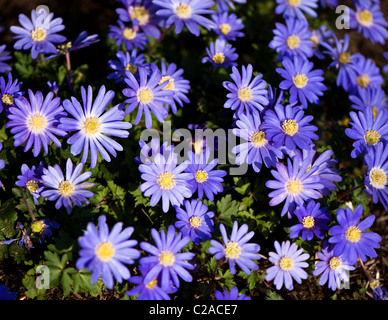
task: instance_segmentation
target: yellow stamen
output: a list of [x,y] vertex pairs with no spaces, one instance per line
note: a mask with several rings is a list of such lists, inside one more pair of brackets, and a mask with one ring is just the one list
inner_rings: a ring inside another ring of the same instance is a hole
[[190,18],[192,14],[192,10],[190,6],[184,3],[182,3],[176,7],[174,11],[177,16],[182,19],[186,19]]
[[303,74],[299,74],[299,73],[293,77],[293,82],[297,88],[303,88],[307,85],[308,81],[308,78]]
[[230,32],[231,28],[231,26],[229,24],[225,23],[221,24],[220,23],[219,28],[220,32],[224,35],[226,35]]
[[236,259],[240,256],[241,252],[241,247],[237,244],[239,243],[235,242],[229,241],[227,244],[225,250],[224,248],[225,257],[228,259]]
[[287,0],[287,3],[291,6],[295,6],[293,7],[299,6],[300,2],[300,0]]
[[103,242],[97,247],[95,251],[96,255],[101,261],[106,262],[110,260],[114,257],[115,251],[114,246],[109,242]]
[[304,228],[309,229],[314,227],[315,223],[315,219],[311,216],[307,216],[302,219],[302,224]]
[[356,17],[358,21],[362,26],[369,27],[373,24],[373,14],[368,10],[366,9],[360,12],[356,12]]
[[126,27],[125,29],[124,27],[123,33],[123,37],[127,40],[132,40],[136,37],[137,31],[131,28]]
[[206,181],[208,178],[208,173],[204,170],[197,170],[195,173],[195,179],[198,183],[202,183]]
[[368,87],[370,83],[370,79],[368,75],[366,74],[361,75],[363,76],[358,76],[356,80],[357,84],[361,87],[364,88]]
[[170,190],[176,185],[175,176],[175,175],[170,172],[165,172],[161,174],[160,174],[157,180],[157,182],[162,190]]
[[294,265],[293,259],[288,256],[284,256],[280,259],[279,263],[279,267],[283,270],[288,271],[292,269]]
[[196,216],[192,216],[189,220],[190,226],[194,228],[199,228],[202,224],[202,219]]
[[387,182],[387,177],[386,173],[382,170],[377,168],[374,168],[370,171],[369,176],[370,184],[374,187],[378,189],[380,189],[384,188]]
[[41,42],[45,40],[47,36],[47,31],[43,28],[36,28],[32,31],[31,32],[31,37],[33,41],[37,42]]
[[225,59],[225,55],[222,53],[218,53],[214,54],[212,58],[213,62],[217,64],[221,64],[224,63]]
[[101,124],[99,119],[97,118],[88,118],[84,121],[83,126],[83,130],[84,134],[89,135],[94,135],[100,131]]
[[358,242],[361,238],[361,230],[356,227],[357,226],[351,226],[353,227],[349,227],[346,231],[346,236],[345,236],[348,241],[353,242]]
[[340,258],[336,257],[332,257],[329,261],[329,265],[332,270],[337,270],[342,264],[342,262]]
[[41,232],[41,231],[45,225],[46,224],[42,221],[35,221],[31,224],[31,228],[32,232],[36,233]]
[[314,43],[314,47],[317,47],[319,44],[319,40],[317,36],[315,35],[313,35],[309,40],[313,42]]
[[40,133],[46,129],[48,123],[46,118],[42,115],[36,114],[34,114],[27,119],[27,125],[30,131],[34,133]]
[[174,90],[175,88],[175,84],[174,79],[169,76],[163,76],[160,80],[158,84],[160,85],[161,84],[165,82],[166,81],[168,81],[168,85],[167,83],[165,87],[164,86],[162,90]]
[[377,131],[373,130],[369,130],[365,133],[364,138],[366,143],[370,146],[376,145],[380,140],[381,136]]
[[153,93],[151,90],[142,88],[144,89],[139,89],[137,93],[137,98],[140,103],[146,104],[150,103],[153,99]]
[[292,35],[288,37],[286,41],[288,47],[293,50],[298,48],[300,47],[300,43],[301,41],[299,37],[295,35]]
[[238,97],[240,100],[244,102],[249,101],[253,98],[252,91],[250,88],[246,87],[240,87],[238,91]]
[[72,182],[68,181],[63,181],[59,184],[58,188],[58,192],[61,196],[66,197],[72,196],[75,192],[75,187]]
[[339,57],[339,62],[342,64],[346,64],[350,62],[350,53],[346,52],[344,52],[340,54]]
[[148,11],[145,7],[141,6],[137,7],[133,7],[131,6],[129,10],[129,14],[131,18],[131,20],[135,19],[139,21],[139,25],[143,26],[147,24],[149,22],[150,18],[149,12]]
[[265,132],[263,131],[255,131],[252,136],[251,139],[251,141],[254,147],[259,148],[267,144],[268,142],[269,141],[265,139]]
[[173,265],[175,261],[175,257],[173,253],[169,251],[165,250],[167,251],[162,251],[159,256],[159,260],[160,264],[161,264],[166,267],[168,266],[172,266]]
[[8,106],[13,104],[14,103],[14,99],[12,95],[10,94],[5,94],[2,96],[2,100],[3,104],[8,105]]
[[285,184],[285,188],[288,193],[294,195],[298,195],[304,190],[303,185],[301,182],[301,181],[295,179],[291,179]]
[[156,286],[158,281],[156,280],[158,279],[155,279],[151,281],[146,285],[145,286],[146,288],[151,289],[152,289]]
[[125,70],[131,72],[132,74],[136,73],[137,69],[137,66],[135,64],[129,63],[125,66]]
[[39,188],[38,183],[37,181],[33,180],[29,180],[26,184],[26,188],[32,193],[38,191]]
[[284,132],[288,135],[293,136],[298,132],[299,126],[296,120],[290,119],[289,120],[285,120],[282,125],[282,128]]

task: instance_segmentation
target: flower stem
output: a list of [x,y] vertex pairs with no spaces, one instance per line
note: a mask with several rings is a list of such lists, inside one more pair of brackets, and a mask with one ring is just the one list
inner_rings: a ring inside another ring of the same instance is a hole
[[70,54],[68,50],[65,54],[66,59],[67,75],[67,81],[70,88],[71,93],[74,94],[73,85],[73,80],[71,68]]
[[33,221],[36,221],[36,219],[30,206],[27,201],[25,193],[22,187],[19,187],[23,201],[25,204]]
[[152,52],[159,44],[165,37],[168,33],[173,27],[174,24],[172,24],[167,28],[166,28],[159,38],[156,41],[150,49],[148,50],[147,55],[149,56]]
[[364,186],[365,186],[365,182],[364,182],[359,185],[345,192],[342,192],[344,193],[338,195],[337,198],[338,200],[347,196],[356,190]]

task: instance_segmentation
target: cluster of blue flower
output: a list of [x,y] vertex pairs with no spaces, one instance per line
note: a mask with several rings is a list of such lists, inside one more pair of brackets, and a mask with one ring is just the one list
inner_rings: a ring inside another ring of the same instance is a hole
[[[317,18],[318,0],[277,0],[276,13],[285,19],[285,24],[277,23],[269,47],[278,53],[278,61],[283,67],[275,70],[283,79],[276,89],[265,81],[261,74],[255,76],[252,64],[237,69],[238,54],[230,42],[244,36],[242,20],[233,13],[234,3],[244,4],[245,0],[130,0],[118,0],[121,6],[116,11],[119,17],[116,26],[110,26],[109,36],[119,45],[124,44],[127,50],[117,52],[117,60],[108,60],[112,72],[107,78],[123,86],[124,103],[108,108],[116,93],[101,86],[94,100],[92,87],[81,88],[82,103],[74,97],[63,101],[51,91],[45,98],[42,93],[29,90],[27,96],[21,89],[22,83],[14,79],[6,62],[12,56],[0,45],[0,73],[8,72],[8,79],[0,78],[0,112],[4,109],[8,120],[6,127],[14,137],[15,147],[23,145],[25,153],[32,148],[34,157],[38,157],[42,148],[47,155],[50,142],[61,148],[61,138],[66,137],[74,157],[82,153],[81,162],[75,166],[67,159],[65,175],[59,166],[23,166],[16,185],[27,189],[36,199],[43,197],[71,213],[73,205],[82,206],[93,196],[90,171],[82,173],[83,165],[89,162],[92,169],[96,166],[99,153],[106,162],[124,148],[110,137],[128,138],[132,124],[123,118],[137,109],[134,125],[138,125],[144,116],[146,128],[153,128],[153,115],[161,124],[169,115],[169,108],[176,115],[178,106],[188,103],[189,82],[175,63],[148,64],[142,51],[151,38],[161,39],[174,27],[177,35],[186,27],[194,36],[200,36],[200,26],[217,33],[217,38],[206,50],[207,56],[201,60],[218,68],[231,68],[230,80],[221,84],[228,91],[223,108],[233,110],[234,134],[246,141],[233,148],[237,165],[247,163],[259,174],[264,163],[274,177],[265,184],[271,190],[269,205],[276,206],[284,202],[280,215],[298,219],[298,223],[291,227],[289,237],[310,240],[315,237],[323,241],[313,275],[321,275],[319,283],[335,290],[348,280],[347,271],[354,270],[357,260],[375,256],[382,237],[368,230],[376,219],[371,215],[361,221],[363,207],[338,209],[335,215],[338,225],[328,226],[332,219],[330,213],[316,201],[329,194],[341,180],[332,151],[328,150],[318,156],[313,140],[318,140],[317,127],[311,124],[313,116],[305,114],[310,104],[318,104],[325,90],[323,70],[316,69],[309,59],[314,56],[321,60],[330,55],[333,61],[328,67],[338,69],[337,84],[345,90],[358,113],[350,112],[352,121],[346,133],[354,142],[351,157],[363,155],[367,169],[365,184],[375,203],[379,201],[388,209],[388,145],[388,115],[380,70],[371,59],[349,52],[349,35],[339,41],[335,34],[324,27],[311,31],[305,14]],[[246,224],[239,226],[236,220],[229,236],[224,224],[219,224],[222,242],[212,239],[214,213],[201,201],[205,197],[213,202],[215,195],[223,191],[224,170],[216,170],[218,159],[210,159],[209,149],[191,152],[188,160],[180,163],[172,145],[160,145],[158,140],[149,147],[141,140],[141,193],[150,199],[151,207],[161,203],[164,212],[168,212],[171,204],[176,213],[176,223],[162,230],[151,229],[151,235],[156,245],[140,241],[139,246],[145,256],[136,248],[138,241],[131,238],[134,227],[123,228],[123,222],[117,222],[110,231],[104,215],[99,217],[98,229],[91,221],[79,241],[80,249],[76,267],[90,270],[94,284],[100,277],[109,290],[126,279],[135,285],[127,294],[142,299],[166,299],[180,287],[180,279],[190,283],[193,279],[189,271],[194,269],[194,253],[181,250],[191,241],[196,245],[210,239],[209,253],[218,260],[225,259],[232,274],[236,274],[236,265],[248,275],[260,267],[255,261],[261,259],[259,244],[249,242],[254,236]],[[22,27],[10,27],[17,40],[13,47],[17,50],[31,50],[32,59],[43,53],[51,58],[95,43],[99,39],[84,32],[73,42],[58,34],[64,27],[62,20],[47,12],[32,10],[31,19],[22,14],[18,17]],[[269,252],[269,260],[273,265],[266,270],[266,281],[273,281],[277,289],[293,290],[293,281],[300,283],[306,278],[310,255],[288,240],[274,243],[275,252]],[[388,36],[387,26],[376,0],[354,1],[355,10],[351,9],[351,27],[373,42],[384,43]],[[140,275],[132,276],[127,265],[133,265],[138,258]],[[233,288],[230,294],[235,299],[251,299]],[[337,0],[320,0],[321,7],[337,6]],[[217,291],[216,299],[230,298],[229,293]],[[0,170],[5,163],[0,160]]]

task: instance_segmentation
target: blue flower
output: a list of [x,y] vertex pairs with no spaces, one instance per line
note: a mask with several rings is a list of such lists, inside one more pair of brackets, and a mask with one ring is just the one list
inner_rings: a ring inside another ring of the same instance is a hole
[[11,26],[10,30],[17,35],[13,38],[17,40],[14,45],[15,50],[27,50],[31,49],[31,55],[34,60],[40,53],[47,54],[57,53],[57,49],[54,43],[63,43],[66,39],[64,36],[56,34],[65,28],[62,23],[62,19],[60,18],[53,19],[54,13],[48,13],[44,10],[40,10],[39,13],[32,9],[31,16],[31,20],[23,14],[19,14],[19,22],[23,27],[15,26]]
[[254,235],[254,231],[248,232],[248,225],[244,224],[240,227],[238,227],[238,222],[234,221],[231,234],[229,238],[224,225],[221,223],[219,227],[221,233],[223,244],[215,240],[210,241],[211,246],[208,250],[209,253],[214,255],[217,260],[224,258],[228,261],[230,271],[233,276],[236,272],[236,263],[247,275],[251,275],[251,270],[258,270],[259,266],[253,260],[258,260],[262,257],[257,253],[260,249],[259,245],[255,243],[247,243]]
[[140,31],[138,26],[132,27],[126,25],[122,21],[118,20],[117,22],[118,26],[109,25],[109,31],[108,37],[116,40],[116,45],[124,44],[128,50],[136,49],[143,50],[149,41],[149,40],[144,33]]
[[125,114],[123,110],[123,104],[116,105],[105,111],[115,95],[111,89],[107,93],[103,85],[100,88],[97,96],[93,102],[93,94],[91,86],[88,86],[87,92],[84,87],[81,87],[81,92],[83,107],[74,96],[62,102],[65,109],[73,118],[65,117],[61,118],[59,128],[68,132],[77,131],[66,142],[72,146],[70,150],[73,155],[79,155],[83,149],[82,162],[86,163],[90,151],[91,167],[94,168],[97,163],[98,151],[106,161],[110,162],[111,159],[108,153],[112,154],[115,158],[117,155],[116,151],[123,151],[122,146],[107,135],[123,138],[128,138],[129,132],[125,131],[133,126],[129,122],[123,121]]
[[143,257],[139,260],[140,265],[151,265],[150,269],[143,279],[143,284],[148,284],[160,275],[160,287],[164,290],[169,290],[171,285],[170,284],[171,280],[177,289],[180,285],[179,277],[187,282],[191,282],[193,278],[191,274],[187,271],[195,268],[189,261],[193,258],[195,254],[190,252],[179,252],[187,245],[191,238],[187,236],[183,237],[181,232],[176,233],[174,226],[170,225],[167,230],[167,234],[163,229],[159,233],[155,228],[151,229],[151,234],[156,246],[146,242],[141,242],[140,245],[141,249],[149,253],[149,256]]
[[5,108],[7,112],[9,107],[14,106],[15,99],[19,99],[22,98],[23,92],[21,92],[21,88],[22,82],[18,82],[18,79],[13,80],[11,71],[10,73],[9,71],[7,82],[6,82],[4,77],[2,75],[0,78],[0,97],[1,95],[0,104],[0,113],[2,112],[4,108]]
[[307,21],[292,18],[288,18],[285,25],[280,23],[276,23],[276,29],[273,30],[274,36],[273,40],[270,42],[269,47],[275,50],[279,53],[278,61],[281,61],[285,55],[289,56],[293,56],[297,55],[303,58],[309,58],[313,56],[314,50],[313,51],[314,42],[310,40],[313,33],[308,29],[308,25]]
[[350,122],[352,128],[346,128],[345,132],[347,136],[356,141],[352,144],[354,148],[351,153],[351,158],[356,158],[365,151],[368,152],[378,144],[387,141],[388,137],[388,115],[387,111],[382,111],[377,113],[376,117],[374,117],[372,107],[367,106],[364,111],[359,111],[357,116],[352,110],[349,115],[354,122]]
[[223,292],[222,292],[218,290],[215,291],[215,300],[251,300],[251,298],[245,294],[240,294],[239,296],[239,292],[237,287],[232,287],[228,293],[228,291],[224,289]]
[[342,255],[342,259],[351,265],[356,264],[358,256],[364,263],[368,256],[375,259],[377,256],[375,249],[380,247],[379,243],[382,239],[381,236],[373,232],[364,232],[371,227],[375,219],[374,215],[369,216],[360,222],[360,219],[363,213],[363,205],[359,205],[354,209],[354,213],[348,206],[346,210],[338,207],[337,212],[337,220],[339,224],[330,228],[329,233],[333,236],[328,239],[329,243],[334,244],[333,253],[337,256]]
[[66,173],[65,177],[59,165],[50,166],[46,169],[45,167],[42,177],[43,183],[46,188],[41,194],[42,197],[47,197],[49,201],[56,201],[55,208],[58,209],[64,206],[68,214],[70,214],[73,207],[73,203],[77,206],[81,206],[84,204],[89,204],[88,198],[93,197],[94,193],[85,189],[93,187],[94,183],[83,182],[91,176],[92,172],[86,172],[81,174],[83,164],[81,163],[74,168],[71,159],[69,158],[66,163]]
[[[5,161],[2,159],[0,159],[0,170],[4,168],[5,166]],[[0,141],[0,151],[2,150],[3,146],[3,145]],[[0,187],[2,186],[2,182],[0,180]]]
[[237,37],[245,37],[244,33],[240,31],[245,27],[241,19],[237,18],[236,14],[232,13],[230,14],[226,11],[224,12],[220,12],[216,14],[211,15],[215,25],[213,29],[215,33],[220,37],[218,38],[228,41],[235,41]]
[[238,54],[234,52],[236,49],[230,44],[226,40],[216,39],[216,42],[211,42],[209,48],[206,48],[207,56],[202,59],[202,63],[210,62],[214,67],[230,67],[237,66],[237,63],[234,61],[238,59]]
[[371,107],[375,118],[377,113],[387,108],[388,102],[385,95],[385,91],[380,87],[370,87],[370,86],[364,89],[358,86],[353,94],[349,95],[349,99],[352,103],[351,108],[361,111],[364,111],[366,107]]
[[369,58],[366,58],[363,54],[357,53],[352,63],[355,71],[355,74],[352,79],[353,91],[358,87],[364,89],[368,87],[379,87],[383,85],[384,80],[381,74],[380,75],[380,70],[374,61]]
[[367,167],[365,177],[366,193],[372,195],[374,203],[378,203],[379,200],[386,210],[388,210],[388,150],[387,143],[379,143],[375,148],[370,150],[364,157],[364,162]]
[[324,79],[323,76],[323,71],[319,69],[313,70],[314,64],[306,59],[296,56],[292,60],[287,57],[284,58],[282,62],[284,69],[278,68],[275,70],[285,79],[279,84],[279,88],[283,90],[289,90],[290,95],[289,102],[293,104],[299,101],[304,109],[308,107],[308,102],[316,104],[320,103],[318,96],[323,96],[323,91],[327,90],[326,86],[322,83]]
[[29,88],[28,92],[29,96],[29,100],[25,99],[15,99],[14,102],[15,105],[9,108],[7,116],[9,120],[4,127],[12,129],[9,131],[14,135],[14,146],[19,146],[25,142],[24,151],[25,153],[33,147],[33,156],[38,157],[42,146],[46,155],[48,153],[48,146],[51,140],[59,149],[62,144],[56,136],[66,136],[67,133],[58,127],[60,117],[66,115],[63,108],[59,97],[53,98],[54,94],[50,91],[44,99],[42,92],[38,91],[34,94]]
[[261,130],[261,121],[260,116],[253,116],[248,113],[244,114],[241,114],[239,118],[236,122],[237,128],[233,129],[233,133],[247,142],[244,142],[232,148],[232,153],[237,154],[235,161],[236,165],[240,165],[244,163],[251,165],[255,172],[260,172],[263,162],[267,168],[274,167],[278,160],[283,158],[283,153],[280,149],[273,146],[273,142],[267,140],[265,132]]
[[275,9],[275,14],[283,14],[284,19],[290,17],[300,19],[306,19],[304,13],[306,13],[312,17],[316,18],[317,14],[314,9],[318,8],[317,0],[276,0],[277,6]]
[[318,28],[312,30],[312,37],[310,38],[314,43],[313,49],[314,51],[314,56],[321,60],[325,59],[325,57],[321,49],[323,43],[329,43],[329,45],[332,41],[331,37],[333,33],[331,30],[328,30],[326,25],[322,25]]
[[169,145],[167,141],[163,142],[162,146],[161,144],[160,146],[160,139],[155,137],[155,138],[150,139],[152,140],[147,144],[144,140],[139,140],[140,152],[140,156],[135,158],[136,162],[145,164],[149,162],[154,162],[154,158],[156,154],[160,154],[165,157],[167,158],[170,154],[176,157],[176,159],[178,155],[175,153],[173,153],[174,147],[174,145]]
[[110,60],[108,61],[110,69],[115,70],[106,77],[109,79],[113,79],[116,83],[120,82],[124,83],[124,80],[126,76],[126,71],[128,71],[135,75],[135,77],[138,77],[139,73],[138,71],[139,67],[146,67],[144,54],[138,54],[137,50],[133,49],[131,52],[127,51],[124,53],[123,51],[119,51],[115,54],[118,60]]
[[297,156],[292,159],[288,158],[287,161],[287,167],[283,164],[279,162],[275,165],[277,170],[271,170],[271,173],[276,180],[268,180],[266,183],[266,187],[276,190],[270,192],[268,196],[272,198],[269,203],[270,206],[276,206],[285,200],[281,213],[281,217],[287,213],[289,218],[291,217],[296,207],[301,206],[307,201],[311,199],[317,199],[322,198],[322,193],[319,191],[325,187],[321,182],[320,176],[315,174],[319,167],[312,167],[309,171],[310,159],[308,158],[304,159],[301,165]]
[[246,68],[244,65],[241,70],[242,71],[241,75],[236,67],[232,67],[232,72],[230,76],[233,81],[223,81],[223,87],[230,91],[227,95],[228,100],[224,103],[224,108],[230,109],[236,111],[235,118],[239,117],[242,113],[247,112],[257,115],[269,102],[267,98],[268,92],[266,89],[267,81],[262,80],[263,74],[256,75],[252,80],[253,72],[253,66],[249,63]]
[[0,300],[16,300],[17,293],[15,292],[11,292],[5,284],[0,284]]
[[294,280],[301,285],[302,279],[307,279],[308,275],[303,268],[309,267],[306,261],[310,256],[308,253],[303,253],[303,248],[299,249],[297,245],[288,241],[284,242],[280,245],[278,241],[274,241],[276,252],[269,252],[269,261],[275,265],[266,270],[267,274],[265,280],[269,281],[273,280],[277,290],[280,290],[284,285],[286,289],[293,290],[293,280]]
[[185,236],[189,236],[192,241],[198,246],[201,242],[211,238],[211,233],[215,231],[213,227],[214,223],[212,219],[214,216],[214,212],[208,210],[208,206],[204,204],[200,201],[193,199],[191,201],[185,200],[184,203],[185,209],[177,206],[175,207],[177,220],[175,223],[175,227],[180,229],[184,237]]
[[317,252],[317,256],[319,260],[315,265],[316,269],[312,272],[315,277],[320,275],[319,285],[323,286],[324,284],[328,282],[328,286],[331,290],[335,291],[341,287],[341,282],[349,282],[348,272],[354,270],[355,267],[342,260],[342,256],[336,256],[333,250],[333,246],[324,241],[324,243],[321,252]]
[[125,81],[128,86],[128,88],[123,89],[123,93],[128,99],[124,100],[128,105],[125,110],[126,114],[131,113],[134,109],[138,108],[138,110],[134,124],[139,124],[144,110],[145,124],[148,130],[152,127],[152,121],[151,110],[159,122],[163,123],[164,119],[168,117],[168,113],[163,104],[171,105],[171,100],[175,92],[171,90],[163,90],[163,88],[169,84],[166,82],[160,83],[162,76],[159,70],[154,70],[148,79],[146,68],[140,67],[139,70],[139,81],[135,78],[133,74],[126,70],[126,76]]
[[137,245],[137,240],[130,239],[134,230],[133,226],[123,229],[123,222],[116,223],[110,232],[104,215],[101,215],[98,220],[98,231],[93,222],[89,222],[83,235],[77,240],[80,246],[79,257],[76,262],[76,267],[79,271],[85,268],[92,272],[91,281],[94,285],[102,275],[102,280],[108,289],[113,289],[114,279],[120,283],[124,280],[129,279],[131,275],[129,269],[125,264],[133,264],[140,256],[140,252],[133,247]]
[[235,2],[239,4],[244,4],[248,1],[246,0],[216,0],[217,8],[219,12],[229,11],[229,7],[231,10],[235,10],[237,8],[234,6],[234,2]]
[[188,181],[191,190],[193,194],[197,191],[198,193],[198,198],[202,200],[204,193],[210,201],[214,201],[214,195],[218,193],[223,191],[223,185],[222,187],[223,178],[228,173],[224,170],[212,170],[218,165],[218,159],[213,159],[209,162],[210,156],[210,150],[206,150],[198,156],[194,153],[190,151],[188,153],[189,160],[185,172],[190,173],[192,177],[192,179]]
[[9,51],[5,50],[6,49],[6,45],[5,44],[0,46],[0,73],[4,73],[8,72],[12,70],[12,67],[3,61],[5,61],[10,60],[12,57]]
[[307,240],[309,241],[313,239],[314,235],[320,239],[324,239],[324,230],[328,230],[329,228],[327,225],[330,220],[330,215],[326,212],[326,208],[320,208],[320,204],[316,203],[312,200],[309,200],[306,205],[299,206],[293,211],[299,222],[300,223],[293,225],[290,229],[290,238],[295,238],[301,236],[302,240]]
[[158,15],[166,19],[166,26],[168,27],[174,24],[175,26],[175,33],[180,34],[185,25],[189,31],[197,37],[200,33],[199,24],[209,30],[214,26],[214,23],[209,19],[203,16],[205,14],[211,14],[215,12],[209,9],[215,4],[212,0],[153,0],[153,4],[162,7],[155,13]]
[[31,225],[31,229],[33,233],[38,233],[40,237],[40,243],[42,243],[47,239],[51,238],[53,234],[54,231],[59,229],[60,225],[59,223],[53,220],[49,219],[40,219],[42,220],[37,220],[32,223]]
[[187,166],[187,161],[177,165],[177,158],[172,153],[165,157],[159,153],[154,156],[154,161],[139,165],[139,171],[142,173],[141,178],[146,181],[140,185],[140,190],[146,197],[151,196],[150,205],[155,206],[162,198],[162,208],[164,212],[168,211],[170,203],[174,206],[178,206],[182,204],[184,199],[193,196],[189,182],[192,178],[192,174],[183,172]]
[[273,110],[267,109],[264,114],[264,121],[260,128],[266,133],[266,139],[274,142],[274,146],[278,148],[284,145],[291,150],[298,148],[309,150],[312,143],[312,139],[316,140],[320,138],[315,133],[313,133],[319,129],[309,123],[314,118],[311,115],[305,116],[303,110],[296,106],[288,105],[284,107],[283,105],[276,105]]
[[385,41],[388,37],[388,29],[387,31],[388,23],[385,21],[383,12],[380,9],[380,5],[376,3],[372,4],[368,3],[366,1],[355,4],[355,10],[349,8],[350,14],[350,28],[354,29],[358,32],[363,34],[364,37],[370,39],[372,43],[380,43],[384,46]]
[[44,189],[42,178],[43,170],[44,166],[42,160],[37,168],[33,165],[31,169],[25,164],[22,165],[21,170],[22,174],[17,176],[18,180],[14,183],[20,187],[25,187],[33,196],[35,205],[39,203],[37,199],[41,196],[41,193]]

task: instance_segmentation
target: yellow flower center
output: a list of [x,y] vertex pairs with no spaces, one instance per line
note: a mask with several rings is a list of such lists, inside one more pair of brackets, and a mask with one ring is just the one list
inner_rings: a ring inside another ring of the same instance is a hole
[[340,258],[336,257],[332,257],[329,261],[329,265],[332,270],[337,270],[342,264],[342,262]]
[[356,17],[359,23],[364,26],[366,27],[370,27],[372,25],[373,21],[373,15],[369,10],[365,9],[365,10],[356,13]]
[[229,24],[225,23],[221,24],[220,23],[219,28],[220,32],[224,35],[226,35],[230,32],[231,28],[231,26]]
[[40,133],[46,129],[48,123],[46,118],[43,115],[35,114],[29,117],[27,121],[27,126],[31,132],[36,133]]
[[314,47],[317,47],[319,44],[319,40],[317,36],[315,35],[313,35],[309,40],[313,42],[314,43]]
[[141,6],[137,7],[132,7],[129,9],[129,13],[131,18],[131,20],[135,19],[139,21],[139,25],[144,26],[142,25],[146,25],[149,21],[150,17],[148,10],[144,7]]
[[14,103],[14,99],[12,95],[8,94],[4,94],[2,97],[2,100],[3,104],[8,105],[8,106],[13,104]]
[[282,125],[282,128],[284,132],[288,135],[293,136],[298,132],[299,126],[296,120],[290,119],[289,120],[285,120]]
[[99,132],[101,125],[100,120],[97,118],[88,118],[84,121],[83,126],[83,128],[84,134],[89,135],[94,135]]
[[304,228],[309,229],[314,227],[315,223],[315,219],[311,216],[307,216],[302,219],[302,224]]
[[156,280],[158,279],[155,279],[151,281],[146,285],[145,286],[146,288],[151,289],[152,289],[156,286],[158,281]]
[[126,27],[125,29],[124,27],[123,33],[123,37],[127,40],[132,40],[136,37],[137,31],[131,28]]
[[365,75],[359,76],[357,77],[356,81],[359,86],[363,88],[364,88],[368,87],[370,83],[370,79],[368,75],[367,74],[363,74]]
[[59,184],[58,188],[58,192],[61,196],[66,197],[72,196],[75,192],[75,187],[72,182],[68,181],[63,181]]
[[288,37],[286,41],[288,47],[293,50],[298,48],[300,47],[300,43],[301,41],[299,37],[295,35],[292,35]]
[[374,187],[378,189],[384,188],[387,182],[387,177],[386,173],[383,170],[375,168],[370,171],[369,176],[370,184]]
[[159,260],[160,264],[161,264],[166,267],[168,266],[172,266],[173,265],[175,261],[175,257],[173,253],[169,251],[165,250],[167,251],[162,251],[159,256]]
[[160,85],[161,84],[167,81],[168,81],[168,82],[165,87],[164,86],[162,90],[175,90],[175,86],[174,79],[169,76],[163,76],[160,80],[158,84]]
[[279,263],[279,267],[283,270],[288,271],[292,269],[294,265],[294,263],[291,257],[287,256],[283,256],[280,260]]
[[350,53],[346,52],[344,52],[340,54],[339,57],[339,62],[342,64],[346,64],[350,62]]
[[176,185],[175,176],[175,175],[170,172],[165,172],[161,174],[160,174],[157,180],[157,182],[162,190],[170,190]]
[[295,179],[291,179],[285,184],[285,188],[288,193],[294,195],[299,195],[303,190],[303,185],[301,182],[301,181]]
[[37,233],[41,231],[45,225],[46,224],[42,221],[36,221],[31,224],[31,228],[32,232]]
[[146,104],[150,103],[153,99],[153,93],[151,90],[142,88],[144,89],[139,89],[137,93],[137,98],[140,103]]
[[361,238],[361,230],[356,227],[357,226],[351,226],[353,227],[349,227],[346,231],[346,239],[351,242],[358,242]]
[[217,64],[221,64],[224,63],[225,59],[225,55],[222,53],[218,53],[214,54],[212,58],[213,62]]
[[299,74],[299,73],[293,77],[293,82],[297,88],[303,88],[307,85],[308,81],[308,78],[303,74]]
[[229,259],[236,259],[240,256],[241,252],[241,248],[238,244],[237,242],[228,241],[226,248],[224,249],[225,257]]
[[240,87],[238,91],[238,98],[242,101],[244,102],[249,101],[253,98],[252,91],[250,88],[246,87]]
[[202,183],[206,181],[208,178],[208,173],[204,170],[197,170],[195,173],[195,179],[198,183]]
[[269,141],[265,139],[265,132],[263,131],[255,131],[252,136],[251,139],[251,141],[254,147],[259,148],[267,144],[268,142]]
[[364,138],[366,143],[370,146],[376,145],[380,140],[381,136],[377,131],[373,130],[369,130],[365,133]]
[[128,71],[132,73],[132,74],[136,73],[137,69],[137,66],[135,64],[129,63],[125,66],[125,71]]
[[199,228],[202,224],[202,219],[196,216],[192,216],[189,220],[190,226],[194,228]]
[[101,261],[106,262],[112,259],[115,253],[115,250],[113,245],[109,242],[103,242],[97,247],[95,251],[96,255]]
[[177,16],[182,19],[186,19],[190,18],[192,14],[192,10],[190,6],[184,3],[182,3],[176,7],[174,11]]
[[32,193],[38,191],[39,188],[38,183],[37,181],[33,180],[29,180],[26,184],[26,188]]
[[380,110],[376,107],[372,107],[373,117],[375,120],[377,116],[377,115],[379,111]]
[[192,141],[193,148],[194,146],[194,151],[197,156],[201,154],[203,150],[203,138],[199,138],[197,141],[193,142]]
[[300,2],[300,0],[287,0],[287,3],[291,6],[295,6],[293,7],[299,6]]
[[41,42],[45,40],[47,36],[47,31],[43,28],[36,28],[32,31],[31,32],[31,37],[33,41],[37,42]]

